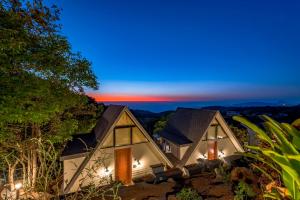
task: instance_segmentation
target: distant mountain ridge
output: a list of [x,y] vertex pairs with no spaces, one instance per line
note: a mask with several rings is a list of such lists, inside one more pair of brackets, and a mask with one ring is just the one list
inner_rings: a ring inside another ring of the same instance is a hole
[[233,104],[234,107],[257,107],[272,106],[283,106],[287,104],[284,102],[273,103],[263,102],[247,102],[243,103]]

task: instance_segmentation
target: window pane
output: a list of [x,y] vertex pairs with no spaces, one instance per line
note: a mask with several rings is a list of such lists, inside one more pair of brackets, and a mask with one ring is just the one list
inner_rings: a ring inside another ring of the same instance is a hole
[[208,130],[207,138],[208,140],[212,139],[216,139],[216,127],[218,126],[210,126]]
[[227,137],[227,136],[222,127],[220,126],[218,126],[218,138],[222,138]]
[[137,143],[146,142],[148,141],[142,133],[139,128],[135,127],[132,128],[132,133],[133,143]]
[[116,146],[126,145],[129,145],[130,143],[130,128],[117,128],[116,130],[115,128]]

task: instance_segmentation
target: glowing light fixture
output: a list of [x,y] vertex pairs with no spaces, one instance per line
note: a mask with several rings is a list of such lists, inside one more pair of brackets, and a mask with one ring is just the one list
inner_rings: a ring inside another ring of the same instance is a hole
[[105,166],[104,175],[107,176],[110,174],[110,170],[106,167]]
[[219,151],[218,156],[220,158],[226,157],[225,156],[225,155],[223,151]]
[[207,158],[206,154],[200,154],[200,158],[203,159],[207,159]]
[[141,164],[140,160],[136,159],[135,160],[133,167],[133,168],[137,168],[141,166]]
[[17,190],[21,189],[23,185],[21,185],[23,184],[19,182],[15,184],[15,189]]
[[98,176],[102,177],[109,176],[111,174],[111,170],[107,167],[103,167],[105,168],[100,168],[98,171]]

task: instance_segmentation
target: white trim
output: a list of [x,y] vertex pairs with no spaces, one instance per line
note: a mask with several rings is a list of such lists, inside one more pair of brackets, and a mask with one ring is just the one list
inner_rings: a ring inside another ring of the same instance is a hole
[[225,121],[220,112],[218,111],[216,115],[216,119],[222,127],[227,135],[230,139],[232,143],[233,143],[235,147],[238,152],[244,152],[244,150],[242,146],[239,142],[238,140],[228,125]]

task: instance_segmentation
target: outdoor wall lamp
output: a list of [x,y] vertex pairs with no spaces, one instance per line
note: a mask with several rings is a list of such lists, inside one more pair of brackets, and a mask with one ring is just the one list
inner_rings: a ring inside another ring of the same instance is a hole
[[106,168],[105,166],[104,175],[107,176],[110,174],[110,171],[107,166]]
[[204,159],[208,159],[207,158],[206,154],[202,153],[204,154],[200,154],[200,158]]
[[223,150],[219,151],[219,153],[218,157],[221,158],[225,157],[225,155],[223,151],[221,151]]
[[20,197],[20,190],[22,187],[23,186],[21,182],[19,182],[15,184],[16,194],[16,199],[18,200]]
[[20,183],[16,183],[15,185],[15,189],[18,190],[22,188],[22,183],[18,182]]
[[136,159],[135,160],[135,165],[134,163],[133,168],[137,168],[137,167],[141,166],[140,160]]

